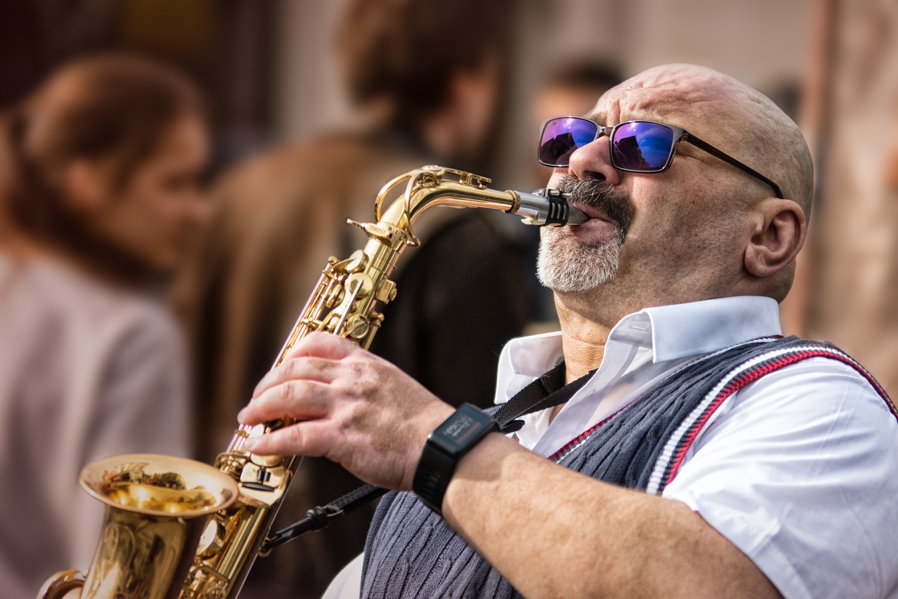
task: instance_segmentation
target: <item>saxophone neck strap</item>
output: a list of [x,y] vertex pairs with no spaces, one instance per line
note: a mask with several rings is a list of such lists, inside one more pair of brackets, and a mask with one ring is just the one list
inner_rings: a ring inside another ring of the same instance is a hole
[[493,412],[493,419],[499,426],[499,432],[504,433],[516,432],[524,425],[523,421],[517,419],[522,416],[554,407],[566,403],[586,384],[595,371],[593,370],[569,384],[565,384],[566,376],[566,367],[563,359],[559,359],[555,367],[533,381],[522,389],[508,401]]
[[260,549],[260,555],[267,556],[273,548],[290,541],[308,532],[324,529],[332,520],[339,519],[385,494],[388,490],[369,484],[365,484],[323,506],[318,506],[308,510],[305,518],[267,537]]

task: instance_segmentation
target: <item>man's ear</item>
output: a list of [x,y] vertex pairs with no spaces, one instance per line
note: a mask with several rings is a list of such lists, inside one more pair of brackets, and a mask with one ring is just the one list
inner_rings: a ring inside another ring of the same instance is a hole
[[752,212],[753,223],[750,240],[745,250],[744,259],[745,268],[752,274],[759,277],[767,277],[775,274],[790,264],[796,257],[804,242],[806,235],[806,222],[804,212],[796,202],[787,199],[767,198],[759,203]]

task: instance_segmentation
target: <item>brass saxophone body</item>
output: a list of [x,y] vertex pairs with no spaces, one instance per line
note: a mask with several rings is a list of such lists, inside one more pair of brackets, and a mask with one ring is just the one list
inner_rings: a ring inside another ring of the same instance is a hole
[[[87,466],[81,476],[82,485],[108,505],[106,520],[97,552],[86,579],[75,571],[64,571],[49,578],[37,599],[110,599],[127,596],[131,599],[235,599],[265,539],[300,460],[293,457],[254,455],[244,448],[246,440],[291,425],[293,420],[283,419],[255,426],[241,426],[235,433],[226,451],[218,456],[215,467],[188,461],[191,477],[180,475],[182,466],[163,456],[140,456],[157,458],[174,470],[156,477],[163,481],[192,478],[179,483],[180,492],[202,492],[215,497],[180,511],[158,498],[140,503],[135,497],[148,491],[143,486],[124,489],[88,483],[85,479],[108,481],[128,470],[126,477],[137,478],[126,465],[134,462],[133,455],[107,459]],[[375,223],[348,222],[366,231],[368,243],[343,261],[331,257],[272,367],[279,365],[296,342],[315,330],[342,336],[367,349],[384,318],[377,310],[377,302],[388,303],[396,296],[396,287],[389,277],[405,247],[420,244],[411,226],[419,215],[433,206],[488,208],[523,215],[526,224],[547,225],[578,224],[587,219],[580,211],[568,206],[562,193],[550,192],[540,195],[488,189],[489,178],[437,166],[425,166],[395,178],[383,187],[374,202]],[[162,546],[174,548],[163,551],[169,558],[164,565],[146,564],[146,557]],[[173,521],[181,526],[162,526]],[[150,468],[162,468],[153,461]]]

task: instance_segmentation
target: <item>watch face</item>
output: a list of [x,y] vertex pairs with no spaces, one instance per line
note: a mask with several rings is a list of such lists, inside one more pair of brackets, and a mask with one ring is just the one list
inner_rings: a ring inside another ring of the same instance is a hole
[[451,417],[435,430],[431,436],[431,441],[437,442],[447,453],[454,454],[464,449],[472,442],[478,439],[485,433],[487,428],[492,428],[493,423],[490,417],[474,407],[466,405],[456,411]]
[[464,446],[466,441],[476,434],[477,431],[483,428],[483,424],[466,415],[460,414],[455,418],[448,422],[445,430],[441,433],[445,441],[459,448]]

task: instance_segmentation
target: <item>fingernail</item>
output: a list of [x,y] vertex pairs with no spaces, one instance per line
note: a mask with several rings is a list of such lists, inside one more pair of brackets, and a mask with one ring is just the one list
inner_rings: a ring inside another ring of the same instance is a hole
[[258,438],[254,437],[251,437],[246,440],[244,445],[246,449],[252,452],[258,446],[259,442]]
[[247,412],[247,408],[243,408],[238,412],[237,419],[240,423],[244,423],[245,417]]

